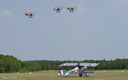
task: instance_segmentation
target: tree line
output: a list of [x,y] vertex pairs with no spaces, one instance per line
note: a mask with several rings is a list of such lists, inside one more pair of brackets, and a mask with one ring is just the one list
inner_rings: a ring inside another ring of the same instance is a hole
[[97,67],[93,68],[97,70],[114,69],[128,69],[128,59],[124,59],[108,60],[86,60],[80,61],[66,60],[62,61],[56,60],[40,60],[24,61],[18,60],[17,58],[13,56],[0,54],[0,73],[4,73],[17,72],[23,72],[34,71],[49,70],[58,70],[65,69],[65,70],[73,68],[74,67],[63,67],[59,66],[60,64],[65,63],[100,63]]

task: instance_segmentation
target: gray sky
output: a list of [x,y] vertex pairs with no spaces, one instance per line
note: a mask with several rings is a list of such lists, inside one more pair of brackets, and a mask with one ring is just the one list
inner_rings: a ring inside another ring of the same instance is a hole
[[[0,54],[9,55],[16,57],[21,60],[86,60],[84,59],[102,60],[104,59],[109,60],[119,58],[128,58],[128,0],[0,0]],[[70,13],[64,9],[68,6],[78,6],[77,11],[74,12],[76,13]],[[56,13],[56,12],[52,10],[52,7],[56,7],[54,6],[64,6],[62,11],[60,13]],[[36,15],[32,18],[31,19],[24,15],[25,12],[36,12]]]

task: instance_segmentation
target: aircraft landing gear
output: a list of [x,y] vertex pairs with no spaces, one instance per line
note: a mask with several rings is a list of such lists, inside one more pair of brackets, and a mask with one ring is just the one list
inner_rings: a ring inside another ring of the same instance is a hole
[[79,77],[82,77],[82,74],[79,74]]
[[[89,77],[90,74],[85,74],[86,77]],[[82,74],[79,74],[79,77],[82,77]]]
[[88,76],[89,78],[89,74],[85,74],[87,78]]

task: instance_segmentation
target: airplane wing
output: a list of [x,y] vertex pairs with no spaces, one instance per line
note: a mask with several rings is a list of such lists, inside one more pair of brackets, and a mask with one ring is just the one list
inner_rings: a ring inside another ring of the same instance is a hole
[[58,66],[78,66],[76,65],[80,66],[84,66],[93,67],[97,67],[95,66],[99,65],[99,63],[64,63]]
[[64,63],[62,64],[58,66],[75,66],[79,63]]
[[80,63],[80,66],[86,66],[91,67],[95,67],[100,64],[98,63]]

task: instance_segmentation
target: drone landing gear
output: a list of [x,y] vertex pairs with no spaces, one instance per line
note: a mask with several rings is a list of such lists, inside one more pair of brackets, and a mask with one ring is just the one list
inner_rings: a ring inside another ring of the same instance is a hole
[[74,12],[73,10],[70,10],[70,14],[71,12],[75,13]]
[[34,18],[31,16],[29,16],[29,18]]
[[60,11],[56,11],[56,13],[60,13]]

